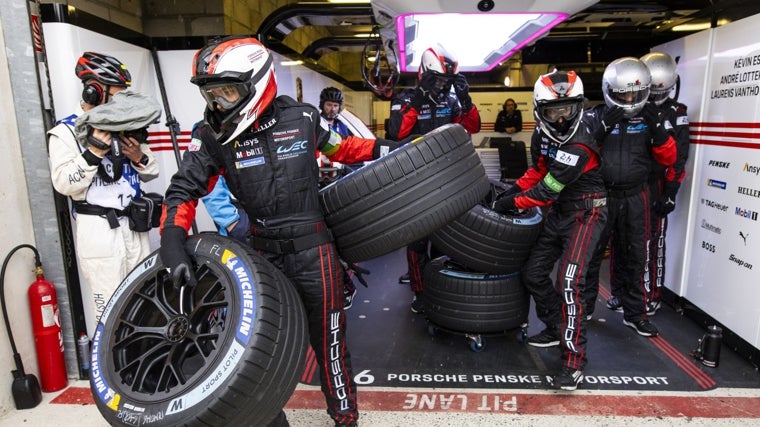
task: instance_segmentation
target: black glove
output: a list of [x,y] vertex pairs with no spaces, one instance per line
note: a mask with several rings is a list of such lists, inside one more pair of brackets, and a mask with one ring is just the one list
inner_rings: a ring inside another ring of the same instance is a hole
[[459,100],[462,107],[462,111],[465,112],[469,111],[472,107],[472,100],[469,94],[469,85],[465,76],[461,74],[457,74],[454,80],[453,85],[456,95]]
[[493,210],[498,213],[503,214],[513,213],[518,210],[515,204],[515,194],[513,194],[508,196],[500,198],[494,202]]
[[159,252],[164,265],[168,269],[175,288],[179,288],[185,285],[191,287],[195,286],[197,282],[194,273],[192,261],[185,251],[185,245],[187,234],[183,228],[176,226],[164,227],[161,235]]
[[373,159],[377,159],[400,147],[405,143],[386,139],[376,138],[373,150]]
[[612,108],[607,108],[604,113],[602,119],[601,126],[594,135],[596,140],[599,141],[603,140],[610,131],[623,119],[625,111],[620,107],[616,106]]
[[355,276],[363,286],[368,287],[368,285],[363,277],[364,274],[370,274],[370,271],[360,267],[354,263],[349,263],[341,259],[339,259],[345,270],[349,270],[353,272]]
[[423,73],[419,83],[418,88],[424,96],[428,97],[432,97],[436,92],[436,82],[437,78],[434,72],[429,71]]
[[425,90],[420,87],[417,87],[414,92],[412,96],[410,101],[410,105],[419,113],[420,113],[424,104],[433,102],[430,96],[430,92]]
[[675,198],[680,184],[677,182],[666,181],[664,185],[663,192],[661,198],[655,202],[653,207],[658,216],[662,217],[667,215],[675,209]]
[[523,191],[522,190],[517,184],[514,184],[501,194],[498,194],[495,200],[499,200],[503,198],[506,198],[510,196],[513,196]]
[[660,119],[658,108],[653,102],[647,102],[642,110],[642,117],[652,133],[652,142],[653,146],[659,146],[665,143],[668,139],[668,135],[664,128]]

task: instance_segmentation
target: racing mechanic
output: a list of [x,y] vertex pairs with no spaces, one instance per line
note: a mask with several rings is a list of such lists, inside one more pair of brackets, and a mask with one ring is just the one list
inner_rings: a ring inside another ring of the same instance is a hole
[[[391,102],[391,111],[386,132],[386,138],[399,141],[411,136],[425,134],[445,124],[460,123],[469,134],[478,133],[481,126],[480,115],[469,94],[469,87],[466,77],[458,72],[458,59],[439,45],[427,49],[423,52],[418,72],[419,83],[416,87],[403,90],[397,94]],[[407,246],[408,272],[399,278],[399,284],[409,283],[415,295],[410,309],[417,314],[423,310],[422,303],[417,296],[423,289],[422,272],[429,259],[428,252],[428,239],[423,239]],[[453,85],[454,94],[450,93]]]
[[676,161],[676,140],[667,132],[655,105],[648,102],[650,90],[651,75],[645,64],[637,58],[623,57],[612,61],[605,69],[602,80],[604,103],[593,108],[584,116],[599,142],[602,158],[602,175],[607,189],[609,216],[602,242],[593,257],[592,264],[594,282],[585,298],[589,310],[593,307],[598,291],[598,271],[601,265],[605,246],[611,242],[610,281],[612,297],[606,302],[609,309],[623,311],[623,323],[644,337],[658,336],[658,329],[649,321],[645,304],[643,286],[643,277],[646,260],[646,247],[651,234],[651,207],[648,181],[653,160],[667,167]]
[[[399,146],[397,142],[349,137],[344,139],[329,130],[314,106],[299,103],[287,96],[278,96],[272,55],[257,39],[243,37],[213,39],[195,54],[192,66],[192,83],[198,86],[207,104],[203,120],[194,127],[191,141],[178,171],[173,177],[166,193],[161,228],[160,254],[176,287],[192,286],[196,283],[190,258],[183,248],[194,216],[197,200],[213,188],[219,176],[224,176],[231,192],[240,202],[250,219],[251,246],[286,274],[297,288],[307,311],[310,341],[318,361],[321,385],[327,404],[327,411],[337,426],[354,426],[358,418],[356,391],[345,333],[345,314],[343,308],[343,274],[336,248],[319,206],[316,149],[341,163],[371,160]],[[288,425],[282,412],[270,425]]]
[[653,202],[652,223],[652,236],[648,248],[647,265],[644,278],[645,298],[648,315],[654,315],[661,305],[661,290],[664,285],[666,248],[665,244],[668,222],[667,215],[675,209],[676,195],[685,176],[685,166],[689,152],[689,121],[687,115],[687,106],[671,98],[670,94],[678,80],[677,65],[671,56],[663,52],[650,52],[639,59],[647,65],[652,78],[649,100],[657,105],[666,129],[672,132],[676,142],[677,156],[673,166],[666,169],[657,162],[653,162],[649,183]]
[[[558,346],[562,341],[561,355],[562,367],[558,374],[547,378],[551,387],[574,391],[583,380],[583,370],[587,362],[586,351],[586,315],[581,297],[590,273],[587,254],[593,253],[601,238],[607,215],[605,188],[600,172],[600,156],[595,139],[582,121],[585,100],[582,79],[573,71],[556,71],[539,77],[534,88],[534,115],[538,124],[532,136],[531,153],[533,164],[494,204],[494,210],[503,213],[540,206],[549,206],[543,228],[522,270],[523,282],[534,298],[537,316],[547,327],[541,332],[528,338],[527,344],[538,347]],[[552,283],[551,272],[556,261],[560,259],[556,286]]]

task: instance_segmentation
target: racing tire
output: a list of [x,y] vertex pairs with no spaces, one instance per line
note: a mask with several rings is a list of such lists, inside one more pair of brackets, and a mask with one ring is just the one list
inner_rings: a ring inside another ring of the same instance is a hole
[[341,178],[320,190],[320,203],[342,259],[353,263],[372,259],[424,238],[437,229],[460,216],[481,200],[489,190],[488,179],[483,166],[471,142],[471,138],[460,124],[450,124],[441,127],[391,152],[387,155]]
[[423,272],[424,291],[419,294],[424,306],[424,314],[429,321],[447,330],[473,333],[501,333],[518,328],[527,323],[530,305],[529,294],[523,285],[519,273],[493,275],[470,271],[449,258],[444,256],[435,259],[428,263]]
[[529,256],[531,249],[539,235],[542,228],[543,212],[537,207],[527,209],[520,213],[501,214],[490,209],[492,202],[510,186],[496,180],[490,180],[491,191],[475,206],[458,218],[432,233],[430,239],[434,247],[441,253],[448,256],[469,269],[483,273],[504,274],[514,273],[520,270]]
[[92,344],[90,385],[95,404],[102,415],[111,425],[198,426],[264,426],[275,418],[293,393],[304,366],[308,332],[304,307],[295,288],[285,275],[254,251],[234,240],[210,232],[188,237],[186,250],[196,264],[195,273],[199,283],[193,288],[175,289],[158,252],[154,252],[133,269],[114,292],[97,325]]

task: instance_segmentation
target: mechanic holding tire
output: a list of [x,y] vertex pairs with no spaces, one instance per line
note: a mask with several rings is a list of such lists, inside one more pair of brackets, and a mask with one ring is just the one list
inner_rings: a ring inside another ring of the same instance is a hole
[[[494,203],[494,210],[503,213],[540,206],[550,206],[541,232],[522,270],[523,283],[534,298],[537,316],[546,326],[542,332],[528,338],[527,344],[538,347],[561,346],[562,367],[559,373],[546,379],[552,388],[574,391],[583,380],[583,370],[587,362],[586,351],[586,316],[581,296],[589,279],[589,255],[594,252],[601,238],[607,217],[606,193],[601,173],[601,158],[595,138],[582,122],[585,99],[582,80],[572,71],[555,71],[539,77],[534,86],[534,115],[538,125],[533,134],[531,143],[532,167],[507,191]],[[560,259],[556,287],[550,276],[552,267]]]
[[[391,112],[386,131],[386,137],[393,140],[400,141],[412,135],[422,135],[448,123],[460,123],[469,134],[480,132],[481,123],[480,115],[469,94],[469,85],[465,76],[457,72],[458,68],[458,59],[441,46],[429,47],[423,52],[418,72],[419,84],[414,88],[406,89],[398,93],[391,102]],[[428,250],[428,240],[424,239],[407,246],[408,273],[399,278],[399,284],[409,283],[415,295],[411,307],[412,312],[417,313],[422,312],[424,308],[417,294],[423,290],[422,275],[425,265],[429,261]],[[453,85],[455,95],[450,93]]]
[[[345,315],[343,307],[343,274],[331,233],[325,224],[318,197],[318,172],[316,149],[338,162],[351,163],[375,159],[399,146],[397,142],[353,137],[342,138],[330,130],[314,106],[299,103],[287,96],[278,96],[272,55],[257,39],[244,37],[229,37],[212,40],[195,54],[192,66],[192,83],[198,86],[207,104],[203,120],[194,127],[191,140],[178,171],[167,188],[162,219],[160,255],[176,287],[193,286],[196,282],[191,258],[184,250],[187,233],[194,218],[197,201],[213,188],[219,176],[224,176],[231,192],[240,202],[250,219],[251,245],[288,277],[297,288],[307,311],[310,338],[319,366],[321,386],[327,402],[327,411],[337,426],[355,426],[358,418],[356,391],[345,334]],[[289,425],[282,411],[269,425]]]

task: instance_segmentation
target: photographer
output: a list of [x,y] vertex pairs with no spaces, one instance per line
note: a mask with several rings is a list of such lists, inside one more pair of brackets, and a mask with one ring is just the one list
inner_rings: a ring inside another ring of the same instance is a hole
[[60,120],[49,132],[49,156],[53,186],[60,193],[71,198],[76,227],[75,245],[79,267],[91,291],[91,306],[94,311],[87,320],[90,326],[100,316],[113,291],[130,270],[150,253],[148,234],[143,231],[149,224],[136,225],[129,217],[131,202],[143,195],[139,184],[158,177],[158,166],[148,145],[146,127],[160,116],[160,110],[156,102],[142,95],[126,90],[131,84],[131,76],[125,65],[112,56],[86,51],[77,61],[75,72],[83,85],[81,107],[73,114]]

